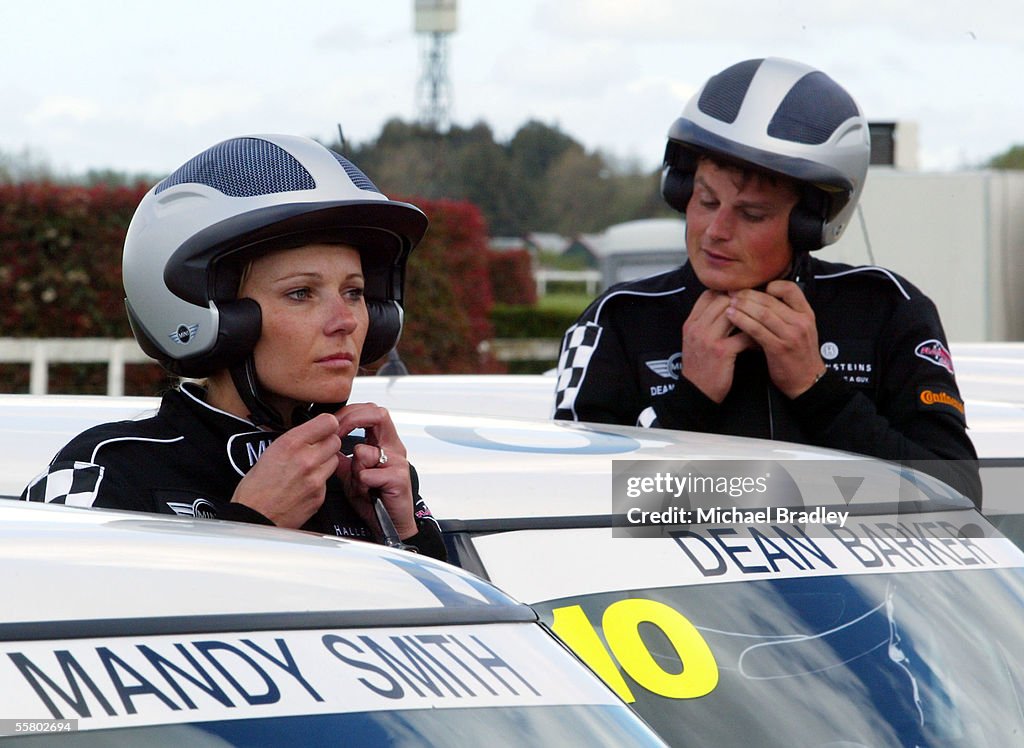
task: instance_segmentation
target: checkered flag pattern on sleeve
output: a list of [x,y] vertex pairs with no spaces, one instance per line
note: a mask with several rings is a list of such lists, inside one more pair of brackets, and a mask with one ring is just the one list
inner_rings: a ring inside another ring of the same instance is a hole
[[55,463],[49,467],[48,471],[37,477],[26,489],[24,498],[30,501],[88,507],[93,506],[104,472],[103,466],[86,462],[75,461],[73,462]]
[[559,376],[556,386],[556,403],[555,418],[575,418],[575,402],[581,382],[598,343],[602,329],[600,325],[592,322],[588,322],[571,327],[566,333],[558,365]]

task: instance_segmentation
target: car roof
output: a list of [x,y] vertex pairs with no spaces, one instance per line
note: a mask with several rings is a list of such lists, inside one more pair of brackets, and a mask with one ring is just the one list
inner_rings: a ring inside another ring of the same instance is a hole
[[[519,518],[589,517],[612,514],[612,472],[629,460],[692,461],[719,460],[784,465],[798,483],[813,494],[815,504],[850,504],[829,472],[836,461],[875,477],[856,498],[861,502],[920,499],[919,493],[900,491],[892,466],[864,456],[798,444],[722,435],[545,420],[452,414],[439,412],[391,410],[412,463],[419,470],[421,492],[437,516],[468,521]],[[92,424],[151,414],[158,405],[157,399],[53,396],[0,395],[0,443],[7,445],[0,453],[0,495],[17,495],[62,445]],[[956,507],[967,502],[937,481],[925,475],[918,480]],[[430,381],[430,388],[465,389],[457,378],[455,382]]]
[[[519,418],[548,419],[553,411],[556,377],[550,372],[543,375],[417,375],[398,377],[357,377],[353,390],[353,400],[377,402],[390,408],[406,410],[427,410],[451,414],[484,415]],[[1024,458],[1024,343],[951,343],[958,385],[965,402],[970,435],[981,458]]]
[[0,565],[5,571],[4,612],[0,626],[0,640],[210,631],[350,626],[420,625],[535,620],[531,611],[486,583],[448,564],[369,543],[239,523],[0,500]]

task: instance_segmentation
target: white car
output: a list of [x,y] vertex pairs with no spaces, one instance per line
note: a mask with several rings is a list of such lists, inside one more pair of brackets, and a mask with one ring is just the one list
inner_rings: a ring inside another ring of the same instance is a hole
[[90,746],[299,746],[316,745],[413,746],[546,745],[658,746],[665,745],[620,699],[538,622],[535,612],[454,566],[371,544],[216,521],[0,501],[0,595],[0,744]]
[[[714,435],[398,409],[391,411],[419,473],[422,493],[442,523],[452,561],[532,606],[547,625],[672,745],[861,746],[1014,745],[1024,730],[1024,555],[965,500],[934,479],[859,456],[798,445]],[[59,446],[90,424],[133,415],[155,406],[154,400],[10,396],[0,398],[0,494],[16,494]],[[401,390],[420,406],[496,384],[487,378],[449,382],[443,377],[357,382],[354,399],[368,397],[395,408],[388,398]],[[707,492],[642,491],[645,477],[702,477],[717,471],[720,477],[783,486],[762,496],[751,490],[710,502]],[[630,520],[647,511],[646,524]],[[627,500],[636,487],[636,507]]]
[[[965,403],[970,436],[978,452],[985,495],[982,511],[991,522],[1024,545],[1024,502],[1020,501],[1020,486],[1024,484],[1024,343],[962,343],[951,345],[958,381]],[[544,375],[446,376],[360,377],[355,380],[354,401],[373,401],[393,409],[426,410],[448,414],[482,415],[543,420],[549,418],[553,410],[555,379],[552,372]]]

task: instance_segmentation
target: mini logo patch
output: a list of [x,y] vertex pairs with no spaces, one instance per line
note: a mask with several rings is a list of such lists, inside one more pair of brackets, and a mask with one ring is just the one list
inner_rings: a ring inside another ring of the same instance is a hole
[[681,372],[681,353],[677,353],[666,359],[661,359],[646,361],[646,366],[654,373],[664,378],[669,379],[678,380]]
[[194,338],[197,333],[199,324],[187,325],[182,324],[172,333],[168,336],[175,342],[182,345],[187,345]]
[[930,339],[919,344],[915,350],[915,355],[933,364],[941,367],[948,371],[952,375],[954,372],[951,354],[941,341],[934,339]]
[[211,519],[215,519],[218,517],[215,506],[208,500],[204,498],[197,498],[191,504],[184,502],[174,502],[168,501],[167,505],[176,515],[181,516]]

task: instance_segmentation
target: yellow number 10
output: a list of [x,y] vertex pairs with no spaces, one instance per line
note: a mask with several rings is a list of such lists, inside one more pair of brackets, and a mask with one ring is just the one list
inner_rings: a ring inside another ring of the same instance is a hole
[[[601,622],[607,649],[581,607],[576,605],[554,609],[552,629],[569,646],[627,703],[635,702],[635,698],[612,657],[612,653],[621,667],[640,686],[663,697],[680,699],[695,698],[709,694],[717,686],[719,673],[716,661],[704,638],[686,617],[664,603],[643,599],[624,599],[614,603],[605,610]],[[666,672],[651,655],[640,636],[639,627],[640,623],[648,623],[658,627],[671,643],[683,664],[682,673]]]

